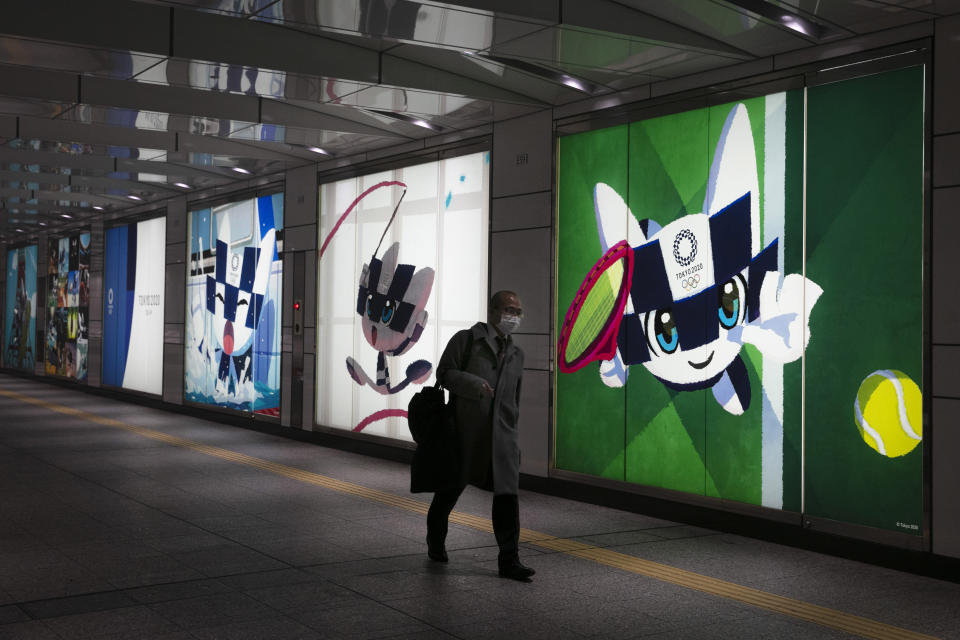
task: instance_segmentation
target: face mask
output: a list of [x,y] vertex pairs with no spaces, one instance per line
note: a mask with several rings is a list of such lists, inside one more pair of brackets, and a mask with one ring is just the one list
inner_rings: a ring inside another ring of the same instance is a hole
[[496,325],[498,329],[506,335],[510,334],[517,329],[521,321],[521,317],[512,314],[502,313],[500,317],[500,321]]

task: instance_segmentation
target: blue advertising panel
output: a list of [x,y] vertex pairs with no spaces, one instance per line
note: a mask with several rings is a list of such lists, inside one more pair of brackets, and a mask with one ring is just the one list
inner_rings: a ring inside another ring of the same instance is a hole
[[6,307],[3,338],[5,347],[4,366],[21,369],[33,369],[35,360],[35,337],[37,298],[37,246],[33,245],[9,250],[7,258]]
[[104,284],[104,331],[102,371],[103,384],[157,394],[162,393],[164,284],[165,236],[165,218],[158,218],[107,230]]

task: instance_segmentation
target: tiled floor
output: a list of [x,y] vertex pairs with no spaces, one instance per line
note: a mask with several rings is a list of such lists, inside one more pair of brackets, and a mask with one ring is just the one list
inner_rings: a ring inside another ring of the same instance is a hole
[[[0,638],[153,638],[164,640],[191,638],[636,638],[846,638],[853,634],[525,542],[523,560],[538,571],[531,584],[501,580],[496,573],[496,549],[492,534],[453,524],[448,541],[451,563],[441,566],[426,559],[422,515],[99,423],[25,402],[25,396],[408,498],[407,466],[126,403],[0,374],[0,396]],[[960,585],[747,538],[524,491],[520,498],[523,527],[681,569],[941,638],[960,638]],[[489,518],[490,495],[468,488],[457,510]]]

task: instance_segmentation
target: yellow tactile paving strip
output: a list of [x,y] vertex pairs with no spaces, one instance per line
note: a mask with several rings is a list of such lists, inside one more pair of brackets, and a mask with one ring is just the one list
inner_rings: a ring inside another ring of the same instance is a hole
[[[935,637],[821,606],[746,587],[738,584],[568,539],[559,538],[527,529],[521,529],[521,541],[547,549],[702,592],[726,598],[806,621],[864,637],[882,640],[929,640]],[[102,425],[122,429],[141,436],[229,461],[249,466],[292,479],[420,514],[426,514],[429,505],[422,501],[381,491],[218,447],[207,445],[4,389],[0,389],[1,396]],[[493,532],[490,519],[454,511],[449,521],[482,531]]]

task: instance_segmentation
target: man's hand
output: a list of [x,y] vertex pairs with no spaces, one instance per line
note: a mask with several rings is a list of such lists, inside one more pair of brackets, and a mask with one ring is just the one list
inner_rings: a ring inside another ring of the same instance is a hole
[[480,388],[483,395],[490,397],[494,397],[494,390],[486,380],[482,380]]

